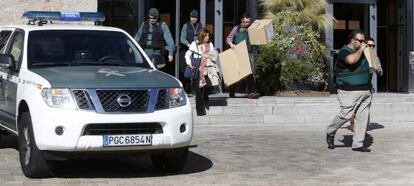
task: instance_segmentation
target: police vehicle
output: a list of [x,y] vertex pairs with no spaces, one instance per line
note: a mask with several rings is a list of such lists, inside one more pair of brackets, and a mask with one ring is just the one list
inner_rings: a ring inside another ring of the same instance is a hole
[[[0,123],[2,135],[13,134],[18,135],[18,148],[22,171],[28,177],[48,177],[52,171],[54,161],[65,160],[69,158],[87,155],[126,154],[135,155],[148,152],[155,167],[161,171],[172,172],[181,170],[185,164],[193,131],[192,108],[180,82],[173,77],[156,69],[134,39],[123,30],[111,27],[99,26],[106,19],[102,13],[81,12],[77,13],[29,11],[22,16],[28,19],[28,25],[0,26]],[[82,24],[91,20],[94,24]]]

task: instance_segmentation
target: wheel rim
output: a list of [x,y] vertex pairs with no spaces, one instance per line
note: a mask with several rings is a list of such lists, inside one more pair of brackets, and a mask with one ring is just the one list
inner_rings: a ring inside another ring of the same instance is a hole
[[30,161],[30,155],[31,157],[30,151],[31,153],[30,148],[30,136],[29,131],[27,126],[24,126],[23,131],[24,139],[23,148],[24,158],[25,156],[24,161],[25,165],[28,165]]

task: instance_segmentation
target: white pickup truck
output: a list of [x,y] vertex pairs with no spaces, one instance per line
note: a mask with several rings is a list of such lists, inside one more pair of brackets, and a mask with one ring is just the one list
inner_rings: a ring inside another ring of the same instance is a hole
[[[42,177],[49,176],[54,161],[91,154],[102,154],[113,153],[137,155],[143,153],[149,153],[155,167],[161,171],[174,172],[182,169],[187,159],[188,149],[193,133],[192,108],[180,82],[175,78],[156,69],[144,52],[132,37],[122,30],[117,28],[96,25],[73,24],[73,21],[104,21],[103,13],[85,13],[35,12],[25,12],[24,17],[28,18],[29,25],[0,26],[0,127],[3,134],[8,133],[17,135],[20,160],[23,173],[28,177]],[[72,23],[58,23],[66,20]]]

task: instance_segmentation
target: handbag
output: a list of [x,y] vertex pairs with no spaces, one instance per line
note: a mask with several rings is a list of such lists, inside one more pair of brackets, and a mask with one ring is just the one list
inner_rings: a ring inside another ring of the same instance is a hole
[[196,58],[192,57],[192,64],[193,68],[190,68],[190,66],[187,66],[184,73],[184,77],[190,80],[194,80],[198,79],[199,70],[200,62],[201,62],[201,58]]
[[[200,54],[197,52],[196,52],[189,50],[192,52],[191,57],[191,61],[193,68],[190,68],[190,66],[187,66],[184,72],[184,77],[192,81],[198,79],[199,69],[201,62],[201,58],[196,58],[194,57],[194,53]],[[196,42],[196,46],[198,52],[198,45]]]

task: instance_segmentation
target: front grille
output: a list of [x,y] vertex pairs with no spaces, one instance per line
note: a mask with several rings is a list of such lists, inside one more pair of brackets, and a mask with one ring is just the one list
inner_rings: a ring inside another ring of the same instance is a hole
[[156,106],[156,110],[167,109],[169,105],[168,106],[167,94],[167,90],[165,89],[160,89],[158,92],[158,94]]
[[88,124],[84,130],[83,135],[112,135],[133,134],[162,134],[163,130],[161,124],[157,123],[115,123],[111,124]]
[[[99,99],[105,112],[141,112],[146,111],[148,106],[149,94],[148,90],[97,90],[96,92]],[[125,98],[125,97],[129,97],[130,103],[127,107],[124,101],[121,105],[119,99],[120,97]]]
[[72,92],[76,101],[77,105],[79,109],[88,110],[94,110],[94,106],[87,91],[85,90],[72,90]]

